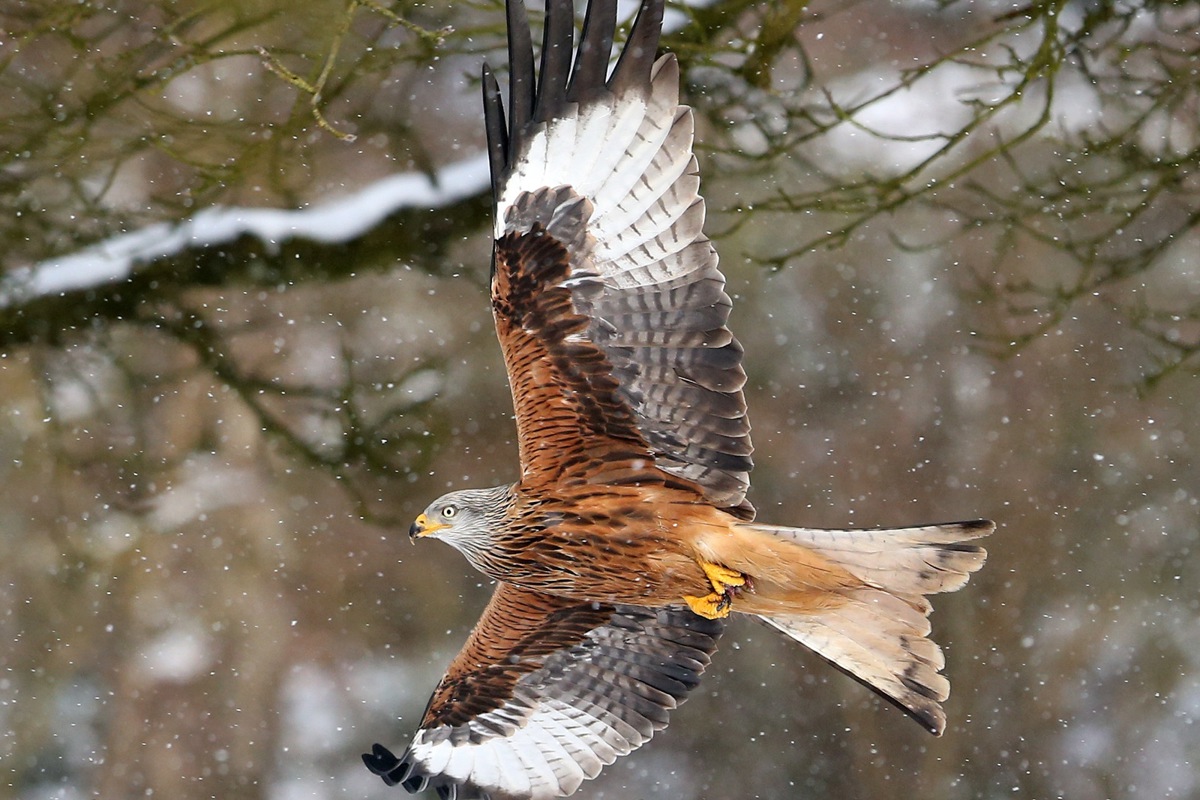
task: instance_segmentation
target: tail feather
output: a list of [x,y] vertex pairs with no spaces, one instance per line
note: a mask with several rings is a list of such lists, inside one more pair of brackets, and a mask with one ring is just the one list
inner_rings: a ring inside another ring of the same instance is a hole
[[965,542],[986,536],[995,529],[994,523],[986,520],[965,522],[896,529],[814,529],[756,525],[757,529],[816,551],[848,570],[861,580],[893,593],[914,594],[929,594],[954,591],[966,584],[970,574],[982,568],[987,552],[981,547]]
[[815,552],[857,578],[862,583],[841,593],[838,602],[789,613],[786,608],[759,617],[902,708],[937,736],[945,730],[946,718],[941,705],[949,696],[949,682],[940,672],[946,663],[940,647],[928,637],[930,604],[924,595],[957,590],[985,561],[986,551],[969,541],[991,533],[995,524],[985,521],[969,522],[889,530],[825,530],[754,525],[756,529]]

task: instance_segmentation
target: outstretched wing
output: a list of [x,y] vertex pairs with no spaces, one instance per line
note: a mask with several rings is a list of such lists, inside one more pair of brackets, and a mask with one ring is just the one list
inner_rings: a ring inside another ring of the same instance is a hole
[[509,0],[508,21],[511,74],[507,122],[497,82],[484,66],[484,95],[496,217],[492,288],[493,310],[513,392],[524,482],[665,482],[690,487],[711,504],[750,519],[754,510],[745,498],[752,463],[740,346],[726,326],[731,304],[714,250],[702,230],[705,213],[693,151],[692,109],[678,105],[678,66],[671,54],[654,61],[662,17],[663,0],[644,0],[617,65],[609,72],[617,0],[590,0],[578,52],[572,54],[573,8],[572,0],[548,0],[540,70],[535,77],[530,34],[522,0]]
[[539,800],[569,795],[586,779],[594,778],[602,767],[645,743],[668,722],[668,715],[698,683],[725,623],[696,616],[685,607],[659,609],[569,601],[501,583],[467,642],[436,689],[412,743],[399,759],[379,744],[363,758],[369,768],[391,785],[402,783],[411,793],[434,787],[441,797],[460,800],[517,797]]

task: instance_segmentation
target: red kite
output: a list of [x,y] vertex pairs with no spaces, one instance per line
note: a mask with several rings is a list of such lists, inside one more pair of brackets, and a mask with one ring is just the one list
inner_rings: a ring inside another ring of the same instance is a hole
[[643,0],[619,59],[610,70],[617,0],[591,0],[577,50],[571,0],[549,0],[537,73],[523,0],[508,0],[511,73],[507,110],[492,72],[483,69],[484,106],[496,213],[491,295],[493,313],[511,384],[519,439],[521,477],[514,485],[447,493],[418,516],[409,535],[446,541],[499,584],[480,621],[436,689],[410,746],[399,759],[379,744],[363,759],[374,773],[413,792],[434,788],[442,798],[551,798],[569,795],[608,764],[645,743],[698,683],[731,612],[757,616],[898,705],[936,735],[944,730],[948,688],[941,649],[930,639],[928,594],[957,590],[984,564],[985,550],[969,542],[995,529],[988,520],[880,530],[822,530],[758,524],[746,495],[752,463],[741,347],[726,326],[731,305],[713,247],[702,231],[705,213],[693,149],[693,111],[678,103],[679,69],[672,54],[655,59],[664,0]]

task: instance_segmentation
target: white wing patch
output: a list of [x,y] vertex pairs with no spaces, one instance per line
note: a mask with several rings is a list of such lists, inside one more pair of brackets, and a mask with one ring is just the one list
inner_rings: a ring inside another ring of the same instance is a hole
[[[601,276],[617,288],[660,282],[649,273],[639,274],[637,269],[700,238],[703,210],[692,147],[694,128],[691,109],[678,106],[678,65],[673,55],[666,55],[655,62],[649,92],[632,91],[590,99],[584,106],[570,102],[562,115],[532,131],[499,197],[495,226],[496,239],[512,231],[508,213],[521,195],[547,187],[567,186],[592,203],[593,211],[588,227]],[[697,221],[676,231],[676,223],[691,210]]]
[[[426,775],[439,775],[470,786],[477,792],[544,800],[573,794],[585,780],[595,778],[603,767],[646,743],[660,725],[625,708],[619,698],[584,692],[568,701],[527,690],[521,691],[504,707],[484,714],[469,723],[473,736],[462,742],[438,729],[418,731],[406,755]],[[665,711],[676,707],[675,697],[641,684],[636,690],[639,695],[650,695]],[[511,729],[507,736],[498,736],[495,728]],[[610,695],[617,684],[608,683]]]

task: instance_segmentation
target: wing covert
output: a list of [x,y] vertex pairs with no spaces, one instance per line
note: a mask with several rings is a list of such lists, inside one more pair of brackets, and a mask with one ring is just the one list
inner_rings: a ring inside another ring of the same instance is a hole
[[[636,464],[644,480],[667,480],[692,486],[708,502],[747,519],[754,515],[746,496],[752,463],[740,345],[726,326],[731,305],[714,248],[702,232],[705,212],[692,145],[694,129],[691,109],[678,105],[679,68],[670,54],[654,61],[662,15],[662,0],[644,0],[616,67],[606,76],[616,16],[616,0],[592,0],[573,62],[570,0],[549,0],[539,75],[534,75],[528,35],[515,35],[507,121],[496,80],[485,70],[484,93],[496,215],[492,294],[494,314],[514,396],[525,481],[598,480]],[[510,27],[524,23],[522,2],[510,2]]]
[[402,784],[412,793],[434,787],[441,797],[462,800],[518,796],[541,800],[570,794],[586,779],[594,778],[603,766],[645,743],[668,722],[668,714],[696,686],[722,631],[724,621],[703,619],[684,607],[656,609],[565,600],[501,583],[477,626],[432,696],[419,730],[406,752],[399,759],[378,744],[363,761],[390,785]]

